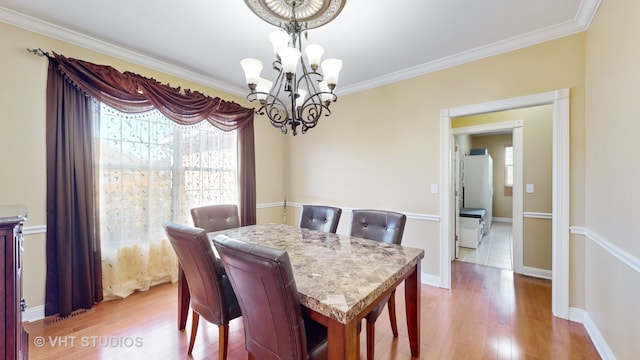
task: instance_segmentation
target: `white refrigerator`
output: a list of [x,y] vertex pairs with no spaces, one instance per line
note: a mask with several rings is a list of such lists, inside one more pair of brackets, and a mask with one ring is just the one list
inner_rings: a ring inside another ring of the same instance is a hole
[[466,208],[481,208],[486,210],[485,222],[484,224],[483,233],[487,234],[491,226],[492,214],[493,188],[493,162],[490,155],[486,154],[484,155],[468,155],[464,157],[463,184],[463,206]]

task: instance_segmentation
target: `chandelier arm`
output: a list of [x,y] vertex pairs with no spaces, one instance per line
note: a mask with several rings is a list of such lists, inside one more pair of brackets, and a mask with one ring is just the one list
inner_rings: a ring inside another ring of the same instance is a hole
[[280,60],[276,60],[272,63],[272,67],[276,72],[281,73],[282,73],[282,64]]
[[287,129],[286,127],[290,120],[290,114],[288,108],[282,100],[267,93],[267,101],[255,112],[262,115],[266,115],[270,122],[274,127],[278,127],[283,133],[287,134]]
[[305,60],[301,60],[303,74],[299,79],[297,84],[297,88],[300,88],[303,81],[308,92],[308,94],[315,94],[319,92],[319,85],[317,88],[315,83],[312,78],[312,76],[318,76],[317,84],[323,80],[323,75],[315,71],[309,72],[304,61]]
[[[246,98],[251,102],[258,101],[261,105],[255,112],[260,115],[266,115],[273,126],[279,128],[283,133],[287,134],[287,125],[291,116],[288,108],[284,102],[280,98],[280,92],[285,75],[281,70],[280,73],[276,79],[275,83],[270,92],[252,91]],[[274,61],[274,69],[277,69],[280,63],[279,61]]]
[[[292,50],[282,54],[276,47],[286,45],[286,38],[278,40],[278,34],[272,39],[277,58],[272,65],[277,74],[276,80],[272,83],[268,80],[259,78],[256,84],[249,82],[251,93],[246,97],[250,101],[258,101],[261,106],[255,113],[267,116],[271,124],[286,134],[289,127],[294,135],[296,135],[298,126],[302,126],[302,133],[316,126],[321,115],[330,116],[331,112],[329,108],[330,103],[336,101],[337,97],[333,92],[336,80],[331,81],[335,83],[327,84],[324,80],[325,76],[319,72],[315,63],[308,67],[302,52],[302,34],[307,41],[308,20],[299,23],[296,17],[296,7],[300,4],[299,0],[286,0],[291,7],[290,17],[285,21],[278,24],[289,36],[288,47],[298,48],[298,62],[301,68],[297,71],[292,69],[288,59],[295,54]],[[340,60],[333,60],[331,64],[334,71],[329,77],[336,78],[341,66],[334,63]],[[245,71],[247,79],[254,74],[249,71],[255,71],[255,67],[246,66]],[[245,0],[245,2],[253,4],[253,0]],[[283,69],[286,64],[288,73]],[[283,40],[285,44],[280,44]],[[289,99],[285,99],[285,94]],[[285,65],[282,60],[286,61]]]
[[[308,109],[309,115],[304,117],[312,119],[308,121],[301,121],[302,131],[303,135],[309,129],[314,128],[318,123],[318,121],[323,112],[325,112],[325,116],[330,116],[331,112],[327,106],[323,105],[313,106]],[[307,112],[307,109],[303,110]]]
[[[328,108],[329,103],[337,101],[337,95],[330,91],[323,91],[318,87],[317,89],[314,83],[309,76],[304,79],[307,85],[307,89],[309,95],[302,105],[302,107],[306,106],[309,102],[321,104]],[[320,77],[320,81],[319,79],[318,82],[322,81],[322,75],[318,73],[314,72],[307,75],[316,75]],[[328,99],[323,101],[323,95],[328,95],[331,97]],[[300,79],[299,84],[303,79]],[[298,89],[300,86],[298,84]]]
[[275,66],[281,63],[279,61],[275,61],[274,64],[274,69],[279,72],[277,77],[271,90],[270,93],[273,97],[278,98],[280,97],[280,93],[283,88],[285,84],[284,83],[286,80],[286,75],[284,71],[280,68],[280,69],[275,68],[277,67]]
[[312,96],[309,100],[309,102],[300,109],[300,122],[302,126],[302,133],[304,134],[307,130],[312,128],[316,126],[321,116],[324,114],[324,116],[330,116],[331,112],[328,106],[322,99],[321,93],[317,93]]

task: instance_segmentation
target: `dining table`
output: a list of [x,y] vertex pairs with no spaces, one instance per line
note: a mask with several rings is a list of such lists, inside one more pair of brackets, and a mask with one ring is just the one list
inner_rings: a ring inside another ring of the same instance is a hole
[[[374,307],[404,281],[405,304],[409,343],[412,356],[418,357],[420,352],[420,286],[421,262],[425,250],[370,240],[346,235],[317,231],[284,224],[270,223],[242,227],[207,233],[210,240],[226,237],[287,251],[290,259],[303,313],[327,327],[329,359],[360,359],[360,322]],[[186,279],[180,270],[178,295],[179,299],[178,328],[185,329],[190,297]]]

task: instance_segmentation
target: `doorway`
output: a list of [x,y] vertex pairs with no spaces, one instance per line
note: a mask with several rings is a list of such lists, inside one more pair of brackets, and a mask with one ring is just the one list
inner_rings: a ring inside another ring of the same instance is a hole
[[[482,135],[511,134],[511,145],[513,148],[513,185],[511,199],[511,214],[509,214],[511,221],[509,225],[508,233],[511,237],[509,255],[511,262],[511,269],[518,273],[522,273],[523,261],[522,253],[523,241],[523,193],[522,189],[523,179],[523,133],[522,129],[523,125],[522,121],[518,120],[454,128],[450,130],[453,137],[453,142],[455,145],[457,137],[469,136],[474,135],[478,136]],[[455,217],[454,222],[458,220],[459,207],[460,201],[454,201],[455,206],[450,216]],[[452,246],[456,246],[455,237],[455,231]],[[450,252],[451,256],[457,252]],[[483,254],[479,256],[487,256],[487,254]],[[460,191],[459,187],[454,190]],[[488,257],[487,262],[483,265],[488,265]],[[456,251],[457,247],[451,250]],[[459,185],[454,183],[454,187]],[[452,176],[455,180],[456,175]]]
[[[440,226],[440,287],[451,288],[451,252],[453,248],[455,232],[455,202],[453,165],[454,144],[450,118],[548,104],[553,105],[553,173],[552,190],[553,194],[552,205],[553,210],[552,219],[552,313],[557,317],[568,319],[569,315],[569,170],[569,88],[549,92],[441,110],[440,116],[441,162],[441,186],[442,192],[440,204],[441,221]],[[514,259],[522,255],[522,251],[514,248]],[[513,191],[522,191],[522,186],[519,187]],[[522,217],[512,219],[521,222]]]
[[[476,196],[467,201],[467,183],[471,181],[471,187],[479,183],[483,184],[473,172],[477,168],[467,169],[466,161],[476,161],[471,165],[478,164],[478,157],[470,154],[480,152],[489,156],[491,160],[491,174],[489,178],[491,191],[489,208],[483,221],[474,220],[474,212],[456,210],[453,214],[466,213],[465,217],[456,217],[456,260],[471,263],[508,270],[514,270],[513,253],[512,219],[520,214],[513,214],[513,181],[516,170],[523,170],[521,164],[513,164],[513,142],[514,132],[511,126],[518,127],[520,122],[510,122],[500,128],[508,128],[485,133],[474,133],[474,126],[466,127],[454,127],[452,131],[456,145],[458,163],[455,176],[456,180],[455,188],[458,195],[456,202],[461,207],[467,208],[480,206]],[[496,125],[512,116],[493,116],[497,113],[481,115],[482,120],[495,119]],[[473,118],[452,119],[456,123],[477,123]],[[481,239],[479,243],[469,241],[471,235],[472,240]]]

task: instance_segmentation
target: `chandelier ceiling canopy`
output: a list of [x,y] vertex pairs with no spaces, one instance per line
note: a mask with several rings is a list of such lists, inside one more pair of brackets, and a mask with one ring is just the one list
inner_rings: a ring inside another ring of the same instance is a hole
[[334,19],[341,11],[347,0],[244,0],[248,6],[258,17],[271,24],[280,27],[285,23],[291,21],[291,12],[295,2],[295,18],[300,23],[304,23],[306,29],[311,29],[319,27],[328,23]]
[[276,58],[271,65],[277,74],[275,80],[271,81],[260,76],[263,66],[261,61],[254,59],[243,59],[240,63],[245,73],[246,82],[250,90],[247,100],[259,102],[260,106],[256,113],[267,116],[273,126],[277,127],[285,134],[290,128],[293,135],[297,135],[297,127],[301,125],[302,133],[316,126],[321,115],[330,116],[329,104],[337,100],[334,90],[338,83],[338,75],[342,67],[342,61],[337,59],[328,59],[320,61],[325,49],[316,43],[305,46],[303,57],[302,32],[307,36],[306,30],[324,25],[334,19],[344,7],[346,0],[245,0],[245,2],[256,15],[265,21],[280,28],[269,35]]

